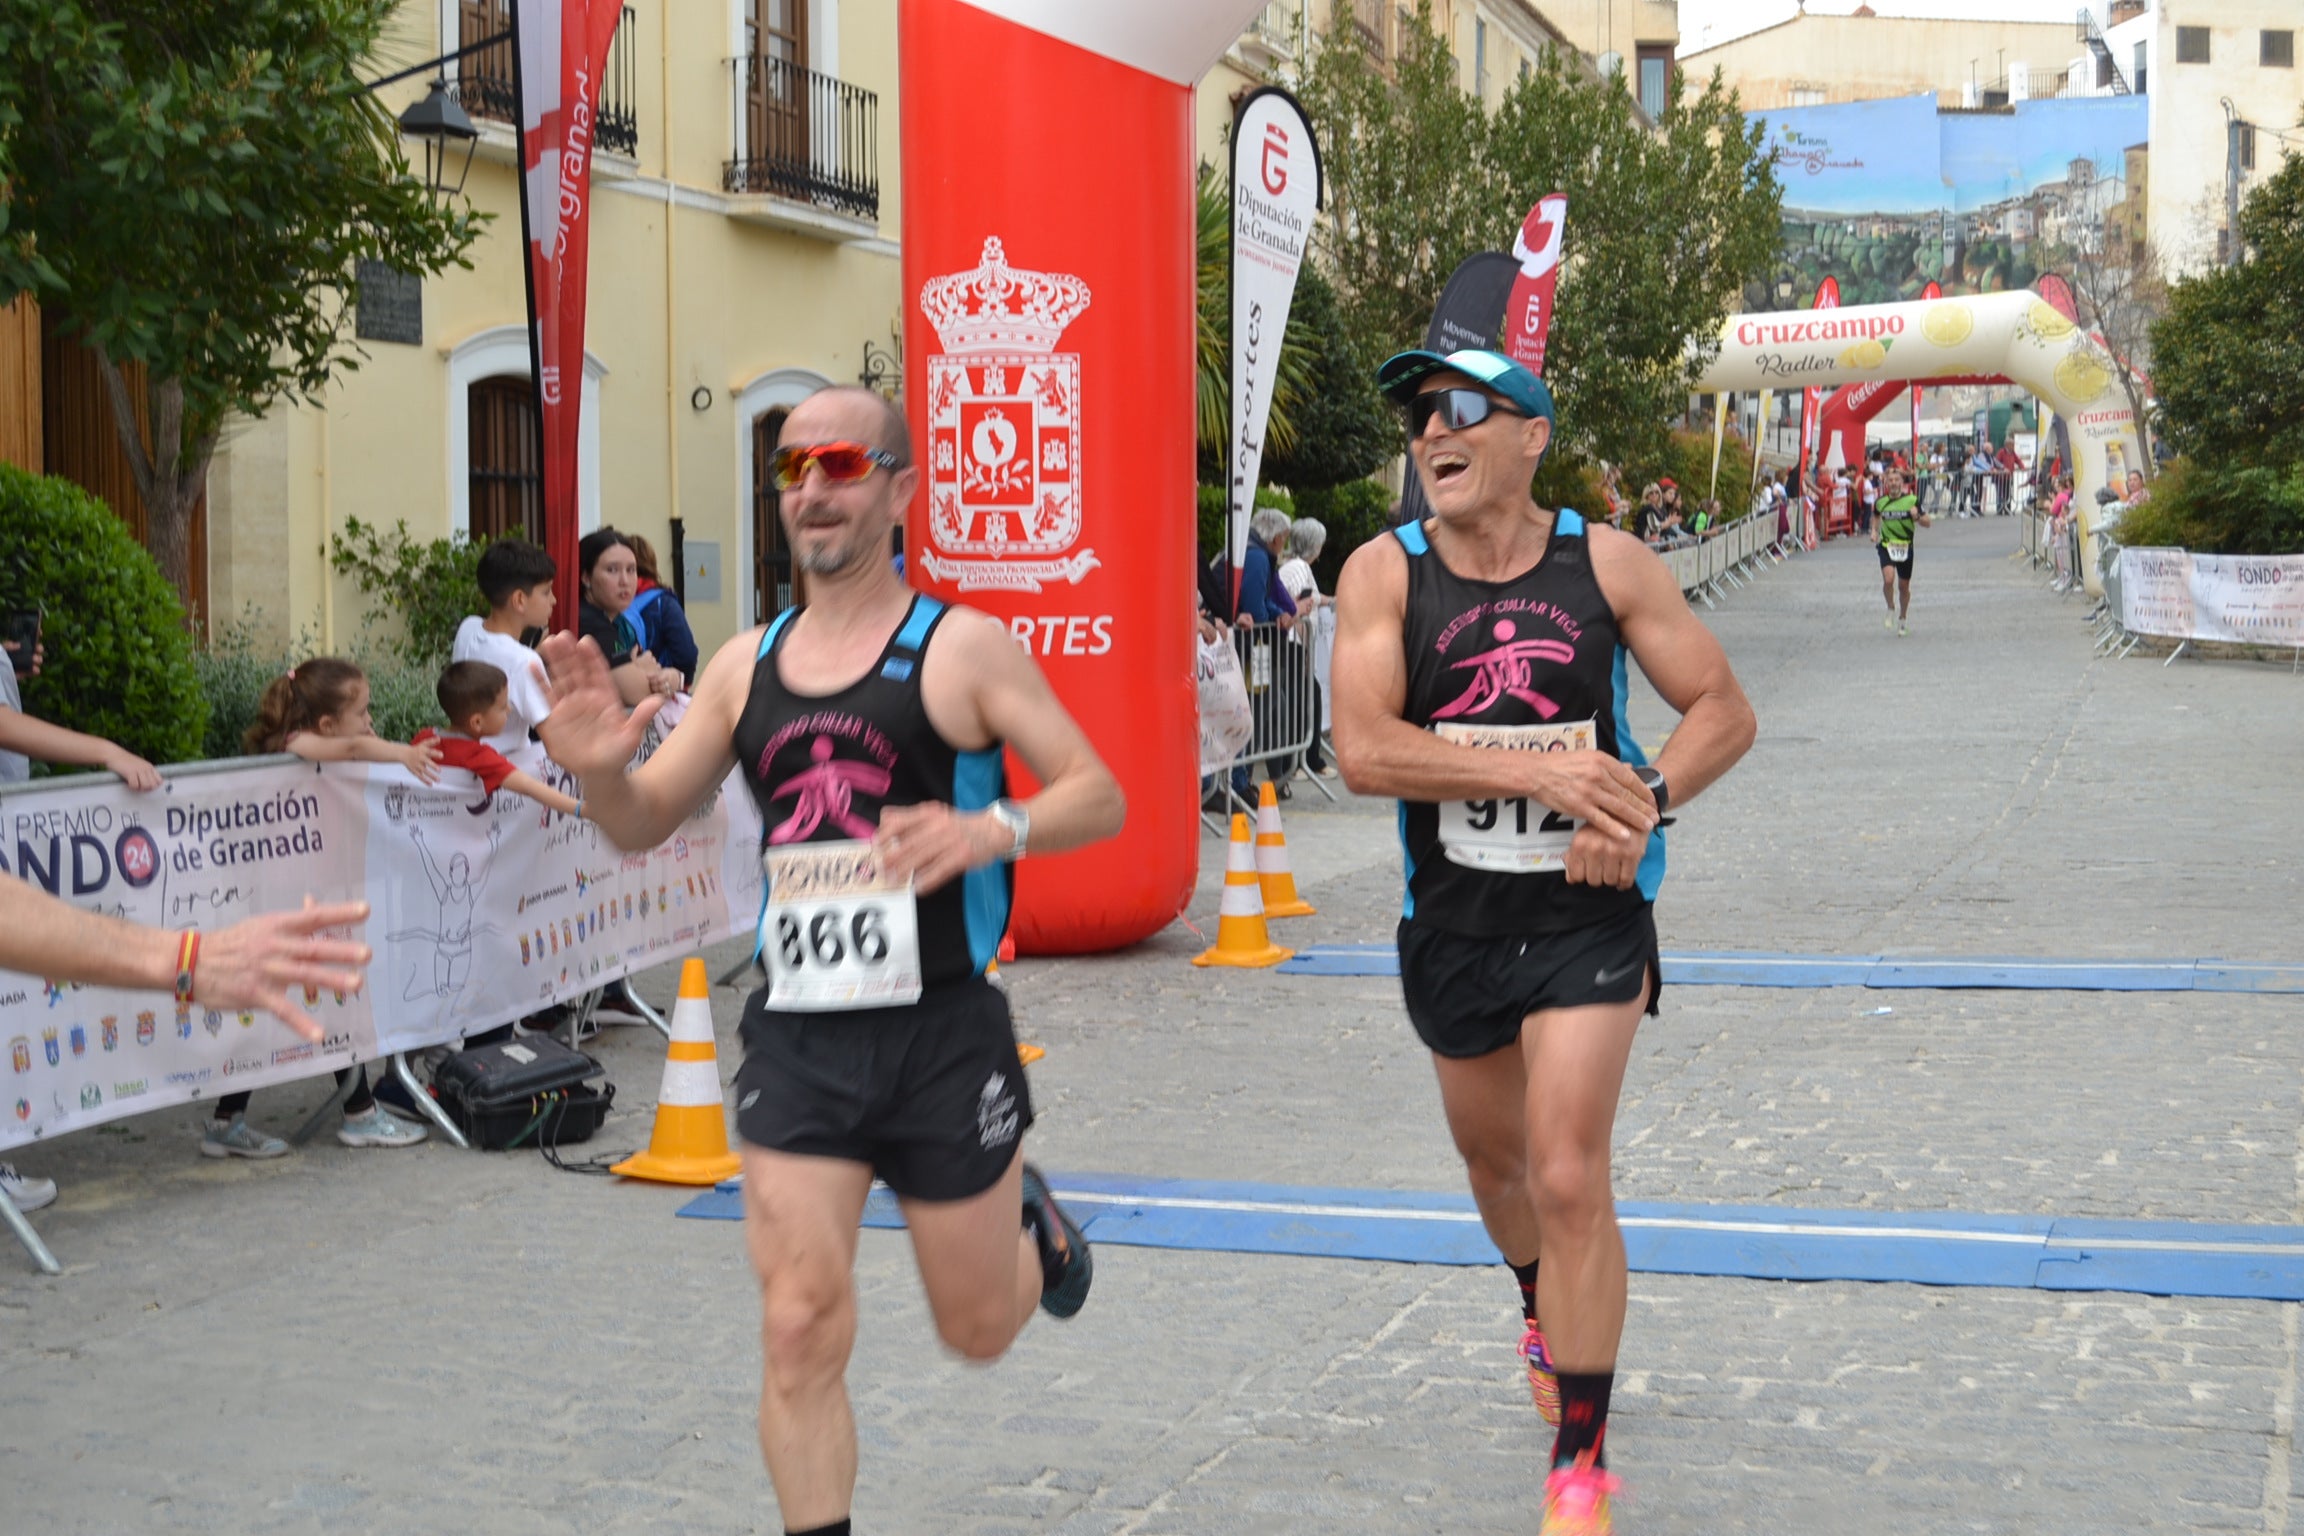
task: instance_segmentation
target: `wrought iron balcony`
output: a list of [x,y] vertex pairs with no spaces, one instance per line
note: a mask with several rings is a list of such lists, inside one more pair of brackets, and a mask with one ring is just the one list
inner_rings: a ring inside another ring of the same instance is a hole
[[[637,44],[635,8],[624,6],[611,46],[596,117],[595,149],[634,158],[638,147],[636,103]],[[518,116],[512,43],[507,38],[462,59],[455,91],[460,104],[472,118],[516,126]],[[509,0],[469,1],[461,6],[465,46],[508,32]]]
[[876,94],[781,58],[757,55],[732,59],[734,155],[725,165],[725,187],[731,193],[768,194],[866,220],[878,219]]

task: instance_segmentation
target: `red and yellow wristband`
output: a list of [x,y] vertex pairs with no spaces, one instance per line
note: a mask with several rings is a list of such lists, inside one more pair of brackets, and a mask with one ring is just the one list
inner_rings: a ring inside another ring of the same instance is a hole
[[199,955],[201,936],[197,930],[186,929],[180,933],[173,995],[176,1002],[188,1004],[193,1001],[194,978]]

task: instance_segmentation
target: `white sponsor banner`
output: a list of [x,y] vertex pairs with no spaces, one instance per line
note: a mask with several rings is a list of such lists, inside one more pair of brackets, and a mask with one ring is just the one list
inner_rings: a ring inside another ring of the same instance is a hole
[[2170,549],[2124,548],[2119,553],[2123,623],[2132,632],[2174,638],[2285,647],[2304,646],[2304,555],[2262,556],[2215,556]]
[[[36,786],[0,797],[0,867],[79,906],[161,928],[212,930],[313,897],[325,902],[368,899],[373,913],[359,936],[376,951],[360,993],[306,993],[303,1002],[327,1035],[311,1045],[269,1015],[178,1005],[166,994],[90,988],[0,970],[0,1149],[179,1102],[284,1082],[387,1054],[454,1041],[753,927],[761,896],[758,814],[735,776],[661,848],[623,855],[591,823],[568,819],[510,792],[486,796],[468,773],[449,769],[429,788],[397,766],[270,760],[169,779],[160,790],[140,795],[120,784]],[[555,783],[566,778],[533,748],[520,766]]]
[[1316,144],[1298,102],[1282,89],[1267,87],[1254,92],[1241,106],[1233,128],[1232,377],[1229,550],[1236,581],[1244,558],[1281,349],[1295,290],[1321,199],[1321,171]]

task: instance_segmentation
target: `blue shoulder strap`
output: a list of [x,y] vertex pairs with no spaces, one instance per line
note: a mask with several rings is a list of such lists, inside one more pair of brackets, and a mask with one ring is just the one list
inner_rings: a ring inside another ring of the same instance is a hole
[[892,642],[892,647],[898,654],[916,656],[922,651],[931,630],[948,605],[924,593],[916,596],[911,610]]
[[774,647],[781,633],[799,610],[797,604],[782,611],[767,627],[757,653],[757,659],[765,659]]
[[1585,521],[1581,514],[1572,509],[1564,507],[1558,510],[1553,533],[1563,537],[1572,537],[1584,534],[1586,527]]
[[1410,556],[1421,556],[1428,552],[1429,543],[1421,522],[1409,522],[1401,525],[1394,530],[1395,535]]

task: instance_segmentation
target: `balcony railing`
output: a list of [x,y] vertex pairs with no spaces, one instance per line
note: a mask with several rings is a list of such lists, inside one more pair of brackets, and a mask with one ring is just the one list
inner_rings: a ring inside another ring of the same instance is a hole
[[735,155],[725,165],[725,187],[730,193],[769,194],[867,220],[878,219],[877,94],[783,59],[758,55],[731,59]]
[[[637,156],[636,73],[636,9],[624,6],[611,46],[596,117],[595,148],[630,158]],[[476,120],[516,125],[518,116],[512,43],[506,39],[460,60],[456,96],[466,112]],[[509,28],[509,4],[465,3],[461,7],[465,46],[503,33]]]

